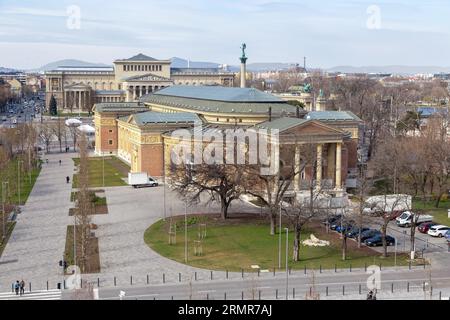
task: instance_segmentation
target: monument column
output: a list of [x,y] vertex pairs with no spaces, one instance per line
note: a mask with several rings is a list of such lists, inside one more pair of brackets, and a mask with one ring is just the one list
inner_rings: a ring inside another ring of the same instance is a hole
[[246,62],[248,58],[247,58],[245,54],[246,45],[244,42],[241,47],[242,51],[242,56],[240,57],[241,65],[240,73],[241,77],[241,82],[240,87],[242,88],[246,88]]

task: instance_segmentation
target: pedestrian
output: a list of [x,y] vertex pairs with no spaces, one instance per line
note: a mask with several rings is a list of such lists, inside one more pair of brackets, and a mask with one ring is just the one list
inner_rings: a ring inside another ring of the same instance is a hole
[[66,178],[66,183],[68,184],[70,182],[70,178],[68,175]]
[[61,167],[61,160],[59,160],[59,164]]
[[23,279],[22,279],[20,283],[20,294],[21,296],[24,295],[25,291],[25,283]]
[[19,295],[20,284],[18,280],[17,280],[14,286],[15,291],[16,295]]

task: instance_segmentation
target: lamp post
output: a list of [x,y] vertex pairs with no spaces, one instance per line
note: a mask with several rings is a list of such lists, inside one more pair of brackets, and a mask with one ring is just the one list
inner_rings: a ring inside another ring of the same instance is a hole
[[288,280],[289,276],[288,259],[288,244],[289,232],[289,228],[285,228],[286,234],[286,300],[288,300]]
[[187,201],[185,198],[185,263],[187,263],[188,259],[188,254],[187,237]]
[[105,173],[104,154],[102,157],[102,179],[103,189],[105,186]]
[[21,162],[23,165],[23,160],[18,160],[18,170],[17,168],[18,174],[18,204],[20,207],[21,203],[21,197],[20,180],[20,166]]
[[2,214],[3,219],[2,232],[2,241],[4,241],[6,237],[6,212],[5,207],[6,189],[6,185],[10,182],[6,181],[3,181],[2,184],[2,208],[3,216]]
[[281,268],[281,255],[282,237],[282,220],[281,211],[282,213],[281,206],[281,202],[280,200],[279,213],[279,249],[278,266],[280,270]]

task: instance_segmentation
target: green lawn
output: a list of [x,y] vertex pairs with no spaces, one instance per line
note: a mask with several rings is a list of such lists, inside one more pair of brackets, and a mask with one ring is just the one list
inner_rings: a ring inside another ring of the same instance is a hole
[[433,221],[440,224],[446,225],[450,225],[450,220],[448,217],[448,209],[450,209],[450,200],[444,200],[440,202],[439,208],[435,208],[435,201],[425,201],[417,199],[414,199],[413,204],[413,209],[424,209],[426,212],[434,217]]
[[[114,157],[105,157],[104,162],[104,167],[105,187],[119,186],[123,186],[128,185],[121,179],[126,177],[129,170],[128,166],[120,160]],[[89,187],[103,187],[103,161],[102,157],[94,157],[89,159]],[[77,188],[78,179],[77,174],[74,174],[73,179],[73,187]],[[79,158],[73,158],[74,162],[77,167],[79,164]]]
[[[17,204],[19,204],[19,199],[18,184],[19,180],[18,169],[19,167],[17,159],[13,159],[8,165],[5,170],[0,171],[0,194],[1,197],[3,184],[1,182],[4,181],[8,181],[9,191],[7,188],[7,202]],[[30,178],[30,174],[23,170],[23,166],[21,163],[20,168],[20,203],[22,204],[26,203],[28,197],[31,191],[40,172],[40,168],[36,168],[31,171],[31,181]]]
[[[201,222],[191,217],[188,228],[188,248],[189,264],[196,267],[218,270],[238,271],[242,269],[250,271],[252,265],[258,265],[263,269],[273,269],[278,266],[278,235],[270,237],[268,224],[263,221],[245,220],[237,222],[224,222],[208,217],[201,217]],[[289,233],[289,267],[294,269],[311,268],[317,269],[321,266],[325,269],[333,269],[336,263],[338,268],[359,267],[373,264],[394,265],[394,255],[384,258],[380,257],[380,254],[368,248],[359,249],[353,244],[354,248],[349,249],[347,261],[342,261],[341,243],[337,238],[337,234],[319,234],[324,231],[320,228],[314,230],[314,234],[320,238],[332,241],[330,247],[311,247],[301,246],[301,262],[293,262],[291,258],[293,234]],[[168,232],[170,224],[169,219],[165,222],[161,220],[148,228],[144,235],[144,240],[153,250],[166,257],[184,263],[184,221],[182,217],[177,228],[176,244],[170,245]],[[199,223],[207,223],[207,236],[203,241],[203,256],[194,256],[194,240],[198,240]],[[408,264],[406,256],[400,254],[397,258],[397,265],[404,265]],[[285,268],[285,236],[283,232],[282,241],[282,253],[283,268]],[[311,231],[304,231],[302,239],[309,238]]]

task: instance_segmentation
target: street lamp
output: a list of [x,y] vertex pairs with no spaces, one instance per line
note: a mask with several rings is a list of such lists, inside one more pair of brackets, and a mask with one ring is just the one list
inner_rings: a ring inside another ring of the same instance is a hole
[[6,189],[6,185],[10,182],[6,181],[3,181],[2,184],[2,208],[3,216],[2,214],[3,222],[2,229],[3,227],[2,234],[2,241],[4,241],[6,237],[6,212],[5,207]]
[[187,263],[188,259],[188,254],[187,237],[187,201],[185,198],[185,263]]
[[105,167],[104,158],[105,158],[103,154],[102,159],[102,177],[103,189],[105,186]]
[[18,160],[18,171],[17,169],[18,173],[18,204],[20,207],[21,203],[21,197],[20,180],[20,166],[21,162],[23,165],[23,160]]
[[286,300],[288,300],[288,280],[289,276],[288,261],[288,244],[289,232],[289,228],[285,228],[286,234]]

